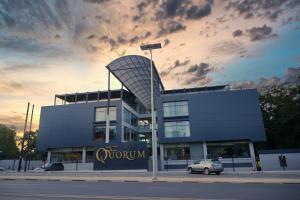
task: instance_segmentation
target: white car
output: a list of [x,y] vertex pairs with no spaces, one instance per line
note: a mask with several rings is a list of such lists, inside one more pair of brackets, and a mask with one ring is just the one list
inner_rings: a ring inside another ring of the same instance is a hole
[[187,170],[192,174],[192,173],[197,172],[203,173],[207,175],[211,173],[215,173],[219,176],[224,169],[221,162],[219,160],[211,159],[206,159],[204,160],[197,161],[192,164],[188,166]]
[[0,171],[5,171],[5,168],[1,167],[0,166]]
[[38,172],[45,171],[45,170],[44,166],[39,166],[41,167],[35,167],[37,168],[33,169],[34,172]]

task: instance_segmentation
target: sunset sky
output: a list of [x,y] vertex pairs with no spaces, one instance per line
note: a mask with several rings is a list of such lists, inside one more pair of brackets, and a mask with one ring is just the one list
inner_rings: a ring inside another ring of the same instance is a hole
[[[14,126],[19,130],[23,129],[27,102],[35,103],[36,108],[34,118],[34,129],[38,129],[40,106],[53,105],[54,94],[103,90],[107,90],[107,71],[105,67],[111,61],[121,56],[135,54],[149,56],[140,51],[139,45],[143,43],[161,42],[164,48],[154,51],[154,60],[166,89],[197,87],[224,84],[229,84],[235,88],[250,88],[295,81],[300,69],[300,0],[185,0],[65,0],[0,0],[0,123]],[[120,88],[117,81],[113,79],[113,88]]]

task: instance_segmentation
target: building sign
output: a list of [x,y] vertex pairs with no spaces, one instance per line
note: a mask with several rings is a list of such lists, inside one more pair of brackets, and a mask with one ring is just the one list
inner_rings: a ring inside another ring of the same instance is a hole
[[107,144],[103,144],[96,147],[94,151],[94,170],[116,170],[137,169],[148,169],[148,153],[146,143],[138,142],[131,142],[129,143]]

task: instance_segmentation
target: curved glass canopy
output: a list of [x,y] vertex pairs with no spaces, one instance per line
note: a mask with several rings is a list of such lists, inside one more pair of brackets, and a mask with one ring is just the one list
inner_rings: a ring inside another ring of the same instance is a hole
[[[106,67],[130,92],[134,94],[143,105],[149,110],[151,106],[151,78],[150,59],[142,56],[134,55],[127,55],[129,56],[124,56],[117,59],[108,64]],[[160,93],[164,88],[158,73],[153,62],[154,96],[154,100]]]

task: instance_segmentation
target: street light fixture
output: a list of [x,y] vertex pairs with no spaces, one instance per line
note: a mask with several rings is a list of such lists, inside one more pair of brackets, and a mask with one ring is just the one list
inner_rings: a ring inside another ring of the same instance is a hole
[[161,44],[159,43],[154,43],[156,44],[151,44],[141,45],[140,47],[142,51],[149,50],[151,59],[150,58],[151,64],[150,62],[151,72],[151,108],[152,124],[152,128],[151,126],[152,132],[152,155],[153,173],[153,180],[156,180],[157,178],[157,139],[155,127],[156,127],[154,112],[154,100],[153,75],[153,68],[152,51],[153,49],[157,49],[161,48]]

